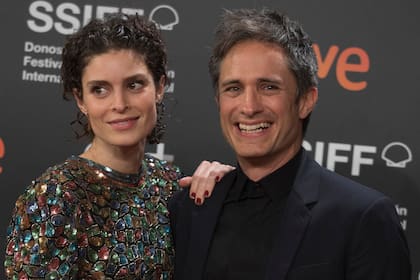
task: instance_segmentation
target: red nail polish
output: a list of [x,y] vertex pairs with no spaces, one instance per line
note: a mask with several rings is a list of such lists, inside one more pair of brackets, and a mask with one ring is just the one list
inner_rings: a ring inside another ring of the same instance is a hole
[[200,204],[202,203],[200,198],[197,198],[196,200],[196,204],[198,205],[202,205]]
[[219,182],[220,178],[219,176],[216,176],[215,180],[217,181],[215,182]]
[[206,197],[209,197],[209,192],[206,190],[204,193],[205,198]]
[[195,199],[196,195],[196,193],[192,192],[194,193],[189,194],[191,195],[191,198]]

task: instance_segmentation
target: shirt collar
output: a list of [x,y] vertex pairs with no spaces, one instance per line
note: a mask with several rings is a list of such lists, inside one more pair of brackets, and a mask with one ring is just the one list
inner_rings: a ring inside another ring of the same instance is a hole
[[[256,182],[254,182],[247,177],[238,164],[237,169],[237,177],[235,182],[230,191],[227,199],[237,201],[243,195],[246,190],[245,186],[251,184],[252,187],[262,188],[264,192],[268,195],[271,200],[278,202],[282,200],[289,193],[293,186],[294,181],[300,164],[303,152],[301,148],[297,154],[290,160],[284,165]],[[253,192],[253,196],[256,192]]]

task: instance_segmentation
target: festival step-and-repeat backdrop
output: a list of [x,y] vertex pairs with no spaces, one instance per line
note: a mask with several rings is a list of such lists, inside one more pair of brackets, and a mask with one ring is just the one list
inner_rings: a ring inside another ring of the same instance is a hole
[[[1,194],[0,244],[4,253],[6,228],[16,199],[31,181],[48,167],[62,161],[70,155],[81,153],[88,143],[75,139],[70,124],[76,114],[76,104],[62,100],[60,80],[61,52],[65,37],[84,25],[92,18],[115,12],[138,13],[154,21],[159,25],[168,47],[170,84],[166,93],[167,131],[162,144],[148,147],[148,152],[177,163],[188,175],[203,158],[235,164],[234,155],[221,135],[216,107],[207,68],[214,28],[223,9],[272,7],[284,11],[302,23],[315,42],[314,47],[319,62],[320,98],[314,113],[303,145],[321,165],[383,192],[392,198],[409,242],[413,265],[413,279],[420,279],[420,187],[419,159],[420,127],[415,121],[420,118],[420,82],[420,21],[418,16],[420,1],[367,1],[357,0],[344,2],[329,0],[308,1],[298,0],[268,1],[245,0],[241,1],[210,1],[68,0],[26,0],[9,2],[0,12],[0,33],[3,39],[0,45],[0,182]],[[1,275],[3,270],[4,254],[0,254]]]

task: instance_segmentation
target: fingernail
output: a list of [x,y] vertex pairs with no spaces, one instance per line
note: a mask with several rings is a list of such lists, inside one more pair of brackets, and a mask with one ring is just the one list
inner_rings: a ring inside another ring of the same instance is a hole
[[209,192],[206,190],[204,193],[205,198],[206,197],[209,197]]
[[201,205],[202,202],[200,198],[197,198],[195,201],[195,202],[197,205]]
[[195,199],[196,195],[197,194],[193,192],[193,193],[190,194],[191,198]]
[[215,180],[217,181],[215,182],[219,182],[220,178],[219,176],[216,176]]

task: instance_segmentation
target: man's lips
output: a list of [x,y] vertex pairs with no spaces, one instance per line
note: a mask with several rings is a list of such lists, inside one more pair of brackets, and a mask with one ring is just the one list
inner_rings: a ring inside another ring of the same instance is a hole
[[262,123],[250,124],[238,123],[238,127],[241,132],[246,133],[256,133],[260,132],[265,129],[269,128],[271,125],[271,123],[265,122],[260,122]]

